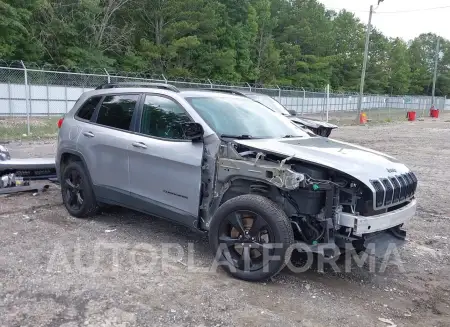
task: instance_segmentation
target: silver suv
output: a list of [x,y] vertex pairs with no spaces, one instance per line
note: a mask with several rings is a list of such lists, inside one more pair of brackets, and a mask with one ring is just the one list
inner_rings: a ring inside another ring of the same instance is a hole
[[256,281],[268,278],[279,272],[288,261],[291,251],[300,245],[330,258],[349,245],[356,251],[366,250],[368,242],[375,242],[382,235],[404,240],[405,233],[400,227],[415,215],[417,178],[407,167],[390,156],[361,147],[319,136],[297,126],[288,118],[266,109],[262,104],[238,95],[200,90],[180,90],[167,84],[108,84],[83,94],[72,109],[60,122],[56,160],[57,173],[61,183],[63,201],[70,215],[81,218],[95,215],[102,205],[119,205],[181,224],[208,235],[213,252],[224,269],[237,278]]

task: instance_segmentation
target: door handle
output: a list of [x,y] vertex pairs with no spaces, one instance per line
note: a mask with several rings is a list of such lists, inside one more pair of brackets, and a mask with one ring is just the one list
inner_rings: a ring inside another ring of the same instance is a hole
[[91,132],[83,132],[83,135],[87,137],[94,137],[94,134]]
[[144,143],[140,142],[135,142],[131,144],[134,146],[134,147],[143,149],[147,149],[147,147]]

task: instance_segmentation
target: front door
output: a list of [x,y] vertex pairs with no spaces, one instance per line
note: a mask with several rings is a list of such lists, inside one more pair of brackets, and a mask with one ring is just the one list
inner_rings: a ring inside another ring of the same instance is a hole
[[139,133],[132,135],[129,143],[130,177],[130,191],[132,196],[141,201],[141,205],[146,206],[146,210],[163,217],[177,220],[186,225],[190,225],[197,219],[199,211],[201,180],[201,169],[203,154],[203,143],[183,139],[183,134],[181,130],[181,122],[192,121],[182,106],[169,97],[158,95],[146,95],[144,101],[139,121]]

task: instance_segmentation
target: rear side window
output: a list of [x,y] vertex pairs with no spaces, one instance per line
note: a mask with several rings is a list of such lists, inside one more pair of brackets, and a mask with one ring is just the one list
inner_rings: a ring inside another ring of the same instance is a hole
[[96,123],[98,124],[120,129],[125,130],[129,130],[130,128],[132,117],[135,109],[139,98],[139,94],[122,94],[116,95],[106,96],[99,109],[98,115]]
[[78,117],[81,119],[86,120],[90,120],[97,106],[101,99],[101,96],[96,96],[88,99],[81,107],[78,111],[76,115]]

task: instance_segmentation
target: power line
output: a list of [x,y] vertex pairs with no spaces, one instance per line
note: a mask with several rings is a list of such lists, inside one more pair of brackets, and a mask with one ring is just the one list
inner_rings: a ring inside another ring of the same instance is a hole
[[[426,11],[437,10],[442,9],[446,9],[450,8],[450,6],[440,6],[442,7],[425,8],[421,9],[403,10],[396,11],[382,12],[377,11],[373,13],[380,14],[396,14],[417,12]],[[334,10],[338,11],[345,10],[349,12],[358,13],[356,12],[363,13],[369,13],[369,11],[367,10],[353,10],[345,8],[340,8],[326,7],[326,9],[330,10]]]
[[450,6],[440,6],[442,7],[426,8],[421,9],[403,10],[387,12],[375,12],[378,14],[389,14],[406,13],[417,12],[434,10],[443,9],[445,9],[450,8]]

